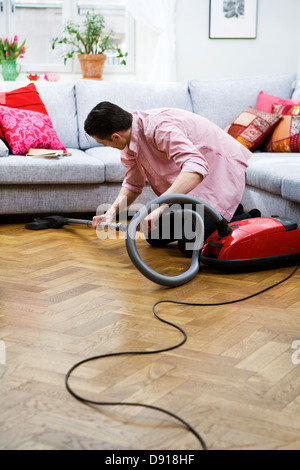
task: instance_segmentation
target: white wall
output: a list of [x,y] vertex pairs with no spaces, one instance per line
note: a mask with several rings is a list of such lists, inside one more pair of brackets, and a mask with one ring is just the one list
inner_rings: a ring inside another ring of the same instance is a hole
[[178,0],[177,13],[177,79],[183,81],[194,78],[221,78],[295,72],[300,71],[300,0],[258,0],[257,39],[209,39],[209,0]]
[[[209,39],[209,0],[177,0],[176,23],[176,65],[177,73],[175,80],[182,81],[205,78],[220,78],[263,75],[296,72],[300,75],[300,0],[258,0],[258,8],[257,39]],[[142,24],[136,24],[136,74],[127,73],[110,75],[104,72],[104,79],[108,81],[149,81],[147,73],[150,54],[154,49],[156,37],[147,32]],[[67,74],[60,74],[63,80],[76,80],[81,78],[81,74]],[[20,77],[26,79],[25,73]]]

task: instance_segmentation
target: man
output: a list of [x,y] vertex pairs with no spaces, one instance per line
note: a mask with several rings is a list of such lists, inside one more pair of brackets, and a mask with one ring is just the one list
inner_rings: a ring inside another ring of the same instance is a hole
[[[255,213],[242,214],[240,203],[245,187],[245,172],[251,152],[235,139],[209,120],[191,112],[172,108],[155,109],[130,113],[110,102],[101,102],[89,113],[84,126],[86,133],[94,138],[100,144],[121,150],[121,160],[126,169],[126,174],[119,195],[105,215],[97,216],[93,218],[93,227],[96,228],[100,221],[113,222],[123,201],[127,199],[127,208],[143,190],[146,178],[156,195],[181,194],[189,194],[207,203],[220,213],[228,221],[259,215]],[[167,206],[162,206],[149,214],[144,223],[144,231],[149,233],[150,227],[156,226]],[[214,224],[205,217],[205,240],[215,229]],[[151,243],[151,233],[148,242],[154,245],[161,245],[156,240]],[[170,240],[160,243],[164,245],[173,240],[171,235]],[[183,252],[185,247],[181,246]]]

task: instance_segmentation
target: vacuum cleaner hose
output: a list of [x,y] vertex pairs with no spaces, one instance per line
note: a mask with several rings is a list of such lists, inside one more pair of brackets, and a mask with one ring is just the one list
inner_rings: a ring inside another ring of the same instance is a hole
[[[142,274],[150,280],[164,286],[170,287],[174,287],[185,284],[195,277],[199,271],[200,263],[200,252],[202,248],[202,237],[204,233],[204,223],[200,214],[196,211],[189,208],[184,208],[185,205],[191,205],[195,206],[199,205],[204,207],[204,211],[215,223],[220,236],[225,236],[230,234],[232,230],[228,225],[226,220],[216,211],[204,202],[192,196],[179,194],[167,195],[159,197],[145,205],[141,210],[137,212],[129,224],[127,229],[126,244],[127,251],[130,258],[133,263]],[[153,206],[156,207],[163,204],[177,204],[184,207],[173,211],[182,213],[184,218],[192,218],[196,229],[195,236],[194,248],[189,269],[185,272],[176,276],[166,276],[156,272],[149,267],[141,258],[136,246],[136,232],[140,224],[149,213],[153,211]]]

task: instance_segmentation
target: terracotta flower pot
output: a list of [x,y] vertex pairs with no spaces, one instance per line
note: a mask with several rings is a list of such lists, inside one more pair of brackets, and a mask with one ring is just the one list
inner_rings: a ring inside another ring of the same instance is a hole
[[80,63],[83,76],[84,79],[102,80],[103,71],[105,63],[107,56],[103,54],[79,54],[78,56]]

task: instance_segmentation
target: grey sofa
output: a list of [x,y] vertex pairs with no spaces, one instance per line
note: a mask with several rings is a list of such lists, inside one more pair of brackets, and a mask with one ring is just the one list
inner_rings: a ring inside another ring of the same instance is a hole
[[[120,162],[120,151],[102,147],[85,134],[83,127],[84,120],[91,109],[100,101],[111,101],[130,111],[162,107],[175,107],[185,109],[202,115],[224,128],[242,111],[248,106],[255,106],[260,91],[286,99],[292,97],[300,98],[297,94],[295,73],[279,75],[219,80],[194,80],[184,83],[101,82],[89,80],[80,80],[75,83],[61,81],[56,83],[37,82],[36,87],[47,109],[57,134],[72,156],[59,160],[36,159],[12,155],[0,157],[0,215],[10,214],[71,213],[96,212],[98,206],[106,203],[110,204],[118,193],[125,171]],[[292,218],[300,224],[300,153],[265,153],[257,151],[250,160],[246,176],[246,188],[243,199],[243,203],[246,210],[256,207],[260,209],[263,215],[270,216],[275,214]],[[148,185],[137,202],[144,203],[156,197]],[[23,82],[6,82],[6,91],[25,86]]]

